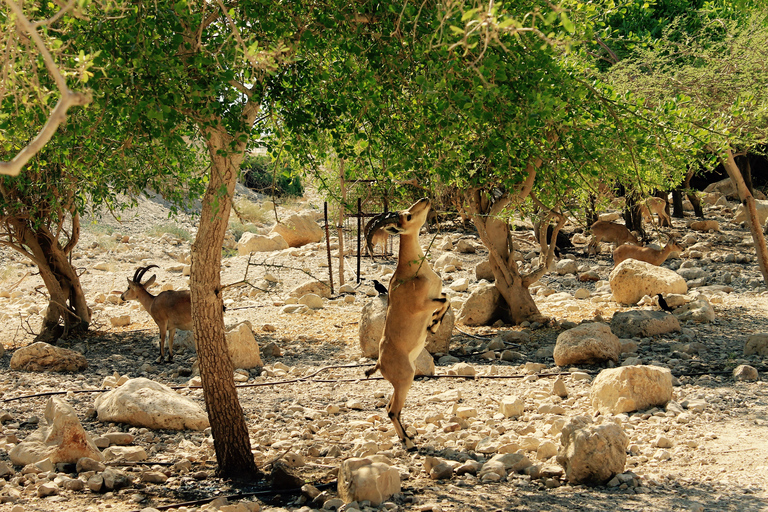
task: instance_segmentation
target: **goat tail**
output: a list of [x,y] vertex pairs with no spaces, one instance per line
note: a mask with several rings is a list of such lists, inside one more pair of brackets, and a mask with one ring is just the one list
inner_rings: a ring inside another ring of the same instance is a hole
[[374,373],[380,369],[380,365],[378,361],[377,361],[376,365],[372,368],[370,368],[366,370],[364,372],[367,378],[374,374]]

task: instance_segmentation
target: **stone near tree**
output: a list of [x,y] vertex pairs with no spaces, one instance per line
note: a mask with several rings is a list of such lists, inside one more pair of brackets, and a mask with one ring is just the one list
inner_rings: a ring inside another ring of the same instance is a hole
[[[759,226],[763,226],[768,218],[768,201],[762,200],[756,200],[755,205],[757,212]],[[734,222],[739,223],[746,222],[747,218],[747,211],[744,205],[740,204],[737,209],[734,219]]]
[[744,355],[747,356],[753,355],[768,356],[768,333],[760,333],[748,336],[744,348]]
[[272,228],[272,233],[279,233],[287,243],[289,247],[300,247],[307,244],[319,242],[323,240],[324,234],[322,229],[315,220],[314,215],[306,213],[304,214],[293,214],[289,218],[278,223]]
[[148,456],[144,448],[140,446],[112,446],[105,449],[103,453],[104,459],[107,462],[117,460],[136,462],[147,460]]
[[656,311],[640,310],[615,313],[611,321],[610,328],[616,335],[622,338],[643,337],[648,337],[671,332],[677,332],[681,331],[680,324],[676,316],[663,311]]
[[272,252],[287,249],[289,246],[285,239],[278,233],[271,233],[268,235],[263,235],[255,233],[245,232],[237,243],[238,255],[248,255],[257,252]]
[[318,295],[313,293],[309,293],[304,295],[299,298],[299,303],[304,305],[311,309],[315,310],[324,308],[324,303],[322,298]]
[[439,257],[433,264],[433,268],[437,270],[441,270],[448,266],[452,266],[458,269],[461,269],[463,265],[463,261],[458,257],[450,253],[446,253]]
[[602,370],[592,383],[590,391],[590,398],[593,408],[597,411],[604,414],[617,414],[648,409],[655,406],[664,407],[672,399],[673,389],[672,375],[669,369],[655,366],[639,365]]
[[95,406],[99,420],[126,424],[153,429],[189,430],[203,430],[209,426],[208,414],[196,403],[189,399],[180,395],[167,386],[144,378],[137,378],[130,380],[121,386],[98,397],[95,401]]
[[292,297],[299,298],[308,294],[314,294],[326,299],[331,298],[331,292],[330,287],[327,281],[310,280],[294,288],[289,292],[289,296]]
[[621,345],[617,336],[612,333],[610,327],[602,323],[585,323],[563,332],[558,336],[553,355],[556,366],[564,366],[583,363],[590,364],[611,361],[617,362],[621,353]]
[[478,281],[485,280],[489,282],[494,282],[495,278],[490,261],[488,259],[477,264],[475,268],[475,276]]
[[577,416],[568,421],[563,428],[561,434],[561,445],[556,460],[563,467],[567,481],[572,484],[601,485],[607,482],[616,475],[623,472],[626,462],[626,450],[630,441],[619,425],[615,423],[596,424],[587,416]]
[[48,459],[52,464],[63,463],[76,463],[80,459],[85,457],[100,461],[104,458],[94,443],[91,437],[83,428],[74,409],[61,398],[53,397],[46,404],[44,419],[37,430],[12,449],[9,454],[10,458],[14,465],[24,466]]
[[471,254],[476,253],[476,246],[471,242],[464,239],[460,239],[456,246],[456,251],[460,253]]
[[86,358],[78,352],[71,350],[53,346],[43,342],[35,342],[33,344],[17,349],[11,358],[10,365],[11,369],[23,371],[44,372],[48,371],[55,372],[77,372],[86,369],[88,365]]
[[351,458],[342,462],[338,474],[338,494],[345,503],[358,502],[366,500],[370,502],[372,506],[377,507],[394,494],[400,492],[400,476],[398,470],[379,458]]
[[624,304],[635,304],[642,299],[645,295],[654,296],[659,293],[665,296],[669,294],[687,294],[688,287],[684,279],[675,272],[667,268],[653,265],[648,263],[630,258],[617,265],[609,275],[609,283],[615,301]]
[[467,299],[461,309],[457,316],[456,321],[458,323],[470,326],[487,325],[497,318],[496,312],[501,296],[498,290],[494,284],[480,284],[474,290]]
[[264,366],[260,356],[259,346],[248,322],[242,322],[227,331],[225,334],[228,350],[235,369],[249,369]]
[[[379,344],[383,334],[385,324],[388,299],[388,295],[380,295],[373,298],[363,306],[358,330],[360,347],[363,357],[378,359]],[[455,316],[452,308],[448,308],[437,333],[428,333],[425,345],[425,350],[431,354],[447,354],[449,350],[449,345],[454,324]]]
[[562,259],[556,263],[555,268],[555,272],[559,275],[573,274],[577,272],[579,266],[577,261],[570,259]]
[[706,299],[698,299],[675,309],[673,313],[675,317],[682,321],[688,321],[700,323],[709,323],[715,320],[716,315],[713,307]]

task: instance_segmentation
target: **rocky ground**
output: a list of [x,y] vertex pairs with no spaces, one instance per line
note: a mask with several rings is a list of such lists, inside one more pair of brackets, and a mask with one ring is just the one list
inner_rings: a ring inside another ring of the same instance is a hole
[[[195,357],[192,349],[179,346],[173,364],[156,364],[158,331],[138,303],[122,303],[118,298],[137,265],[156,264],[159,285],[186,288],[185,268],[196,219],[185,215],[170,220],[163,202],[143,198],[138,207],[124,215],[121,224],[108,216],[84,222],[84,233],[73,259],[94,312],[93,330],[88,336],[61,343],[85,354],[90,366],[78,374],[12,372],[8,364],[14,349],[30,344],[47,301],[38,275],[19,255],[5,251],[0,286],[0,338],[7,352],[0,361],[1,398],[0,463],[9,461],[9,449],[37,429],[50,393],[59,393],[75,408],[85,429],[94,437],[110,432],[130,432],[150,456],[138,464],[116,464],[138,483],[111,493],[60,489],[45,497],[38,496],[41,483],[63,478],[72,469],[27,475],[18,466],[0,481],[0,511],[125,511],[155,508],[246,492],[264,493],[229,500],[265,510],[295,510],[310,506],[339,506],[332,483],[342,459],[381,452],[391,458],[402,475],[402,490],[381,507],[388,510],[539,510],[543,511],[604,510],[768,510],[768,387],[764,381],[739,382],[732,379],[732,368],[745,363],[765,372],[763,358],[742,354],[748,334],[768,332],[768,296],[755,261],[750,232],[733,222],[735,203],[707,207],[707,216],[720,222],[720,232],[687,232],[685,220],[674,219],[674,232],[687,236],[685,254],[664,264],[673,269],[692,268],[689,296],[705,296],[717,311],[714,322],[684,325],[681,333],[634,340],[637,350],[621,357],[670,368],[677,379],[673,407],[620,415],[608,420],[620,422],[631,441],[625,473],[604,487],[565,484],[550,452],[536,448],[556,444],[564,418],[595,414],[588,399],[590,381],[602,367],[557,368],[551,355],[558,333],[588,318],[608,321],[616,311],[659,308],[653,304],[628,308],[611,301],[605,285],[612,266],[609,253],[587,259],[584,240],[577,236],[577,273],[550,273],[535,287],[537,306],[554,321],[547,325],[475,327],[456,325],[448,356],[437,362],[437,378],[417,379],[409,394],[402,420],[416,431],[417,453],[404,452],[383,409],[391,389],[381,378],[362,379],[364,367],[374,362],[360,357],[358,327],[362,306],[375,295],[369,279],[385,281],[395,261],[363,258],[361,274],[366,278],[353,294],[326,301],[322,309],[283,313],[289,290],[313,277],[328,278],[324,243],[251,257],[230,255],[223,260],[222,281],[233,284],[246,278],[254,285],[227,288],[226,325],[249,320],[263,352],[264,368],[236,373],[257,464],[267,473],[288,452],[304,459],[294,471],[327,493],[313,503],[300,494],[271,492],[265,483],[241,488],[213,477],[215,460],[210,432],[152,431],[96,421],[92,403],[107,376],[146,377],[171,386],[202,404],[201,390],[187,387]],[[431,457],[460,462],[489,459],[495,452],[516,444],[539,467],[533,474],[513,473],[495,483],[469,474],[434,481],[424,469]],[[441,231],[422,234],[422,247],[429,246],[432,262],[463,239],[476,247],[476,253],[455,253],[463,265],[441,275],[457,307],[476,283],[474,266],[488,256],[473,233],[444,223]],[[513,419],[499,414],[499,401],[512,395],[525,400],[525,414]],[[280,205],[278,213],[322,209],[317,198]],[[521,254],[530,265],[533,247],[530,232],[515,232]],[[541,374],[562,373],[568,396],[562,399],[551,391],[555,379]],[[458,362],[472,366],[476,378],[447,376]],[[345,258],[346,280],[356,287],[354,250]],[[162,471],[169,477],[164,483],[140,482],[141,474]],[[579,283],[577,274],[592,271],[600,277],[597,283]],[[111,319],[130,315],[130,324],[116,328]],[[207,505],[191,503],[178,508],[191,512]],[[507,343],[509,331],[525,332]],[[463,417],[457,428],[453,419],[460,408]]]

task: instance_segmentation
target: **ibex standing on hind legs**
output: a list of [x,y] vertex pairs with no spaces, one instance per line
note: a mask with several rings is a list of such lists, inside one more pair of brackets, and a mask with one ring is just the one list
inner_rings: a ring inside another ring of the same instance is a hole
[[[386,213],[376,217],[372,225],[371,233],[381,226],[387,233],[400,236],[399,252],[396,270],[389,283],[389,296],[384,331],[379,347],[379,357],[375,367],[364,372],[367,377],[380,370],[384,378],[392,384],[394,390],[386,409],[398,435],[409,451],[415,449],[415,445],[400,421],[400,415],[415,374],[414,361],[425,346],[427,334],[437,331],[450,304],[445,293],[442,292],[442,281],[430,267],[420,246],[418,238],[420,229],[425,222],[431,205],[429,199],[423,198],[406,210]],[[369,238],[366,243],[372,244]]]
[[189,290],[182,291],[166,290],[155,296],[146,290],[154,282],[157,275],[153,275],[142,285],[141,280],[146,272],[157,265],[150,265],[146,267],[141,267],[136,270],[133,279],[128,278],[128,289],[121,295],[121,299],[125,301],[135,299],[139,301],[160,328],[160,356],[157,362],[164,362],[164,348],[167,330],[168,334],[169,362],[173,360],[173,342],[176,329],[192,331],[193,327],[191,312],[191,299]]

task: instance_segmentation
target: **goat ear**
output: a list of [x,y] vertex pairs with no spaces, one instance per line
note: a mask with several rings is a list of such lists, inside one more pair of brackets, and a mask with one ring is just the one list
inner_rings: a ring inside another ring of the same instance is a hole
[[152,275],[144,284],[145,287],[147,287],[151,286],[154,282],[156,278],[156,275]]

